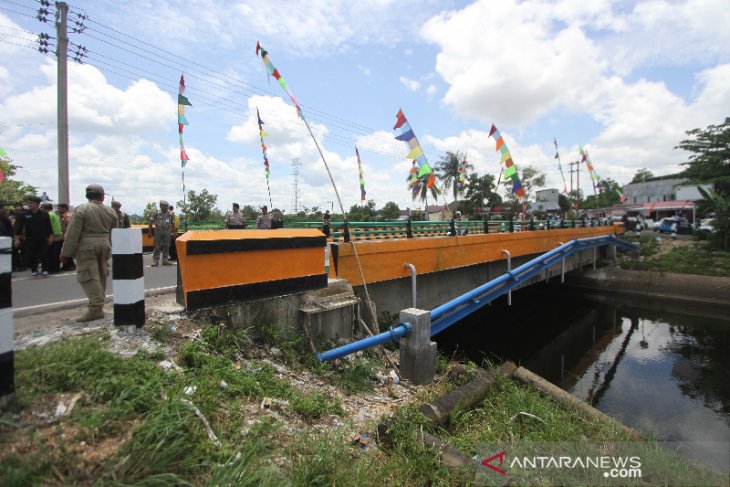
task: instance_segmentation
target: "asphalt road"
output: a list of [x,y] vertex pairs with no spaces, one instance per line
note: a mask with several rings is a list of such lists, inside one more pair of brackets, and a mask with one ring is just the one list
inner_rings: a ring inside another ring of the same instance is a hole
[[[53,274],[47,278],[32,278],[29,271],[22,272],[14,272],[12,276],[12,302],[14,311],[27,310],[33,307],[76,300],[85,298],[83,291],[77,282],[76,271]],[[152,259],[151,254],[143,254],[145,289],[148,290],[175,286],[177,282],[177,265],[151,268]],[[112,294],[112,277],[110,272],[107,285],[107,296]]]

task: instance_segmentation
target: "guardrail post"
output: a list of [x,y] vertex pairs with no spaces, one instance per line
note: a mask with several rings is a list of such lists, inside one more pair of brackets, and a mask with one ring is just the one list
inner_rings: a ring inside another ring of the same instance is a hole
[[547,230],[551,230],[551,221],[548,217],[546,225],[547,229]]
[[111,232],[112,244],[112,273],[114,312],[114,324],[118,326],[128,326],[132,325],[141,328],[145,322],[145,302],[143,262],[142,251],[142,239],[140,229],[131,228],[127,229],[115,228]]
[[414,265],[409,263],[407,263],[403,266],[411,271],[412,285],[412,304],[413,308],[417,308],[417,273],[416,269]]
[[406,221],[406,235],[408,239],[413,239],[412,226],[410,215]]
[[8,237],[0,237],[0,399],[6,396],[10,397],[14,392],[14,339],[11,285],[12,259],[12,239]]
[[576,220],[574,219],[572,219],[572,225],[571,223],[572,228],[576,228]]
[[535,231],[536,228],[535,223],[534,217],[531,217],[529,221],[528,229],[531,231]]
[[483,232],[484,234],[488,234],[489,232],[489,225],[488,216],[486,216],[484,217],[483,226]]
[[[566,281],[564,280],[565,274],[565,258],[564,256],[561,260],[561,283],[563,283]],[[565,244],[562,242],[557,242],[557,244],[559,247]]]
[[514,232],[514,227],[513,214],[510,213],[509,220],[509,232],[512,233]]
[[436,373],[437,344],[431,340],[431,320],[429,311],[412,308],[400,311],[400,322],[410,324],[412,329],[408,336],[400,339],[399,358],[401,377],[409,381],[414,385],[419,385],[432,381]]
[[450,236],[456,236],[455,221],[453,217],[452,218],[449,223],[449,232]]
[[[501,253],[506,255],[507,257],[507,271],[510,272],[511,270],[511,253],[507,250],[502,248]],[[508,306],[511,306],[511,291],[512,290],[508,291]]]

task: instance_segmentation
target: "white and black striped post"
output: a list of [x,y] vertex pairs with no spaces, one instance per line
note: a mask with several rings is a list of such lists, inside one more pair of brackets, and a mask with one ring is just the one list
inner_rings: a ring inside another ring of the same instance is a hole
[[11,283],[12,261],[12,239],[8,237],[0,237],[0,397],[7,396],[14,393],[14,337],[12,304]]
[[112,229],[112,266],[114,317],[114,325],[123,326],[133,325],[139,328],[144,325],[145,319],[144,285],[142,247],[142,234],[140,228],[119,229]]

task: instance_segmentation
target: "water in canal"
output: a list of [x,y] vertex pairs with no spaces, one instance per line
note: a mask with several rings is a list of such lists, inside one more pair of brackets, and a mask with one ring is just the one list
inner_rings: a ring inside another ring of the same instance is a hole
[[441,353],[457,353],[480,364],[485,358],[493,362],[512,360],[524,366],[631,427],[650,432],[665,442],[682,442],[679,447],[686,456],[724,470],[728,467],[727,448],[718,449],[715,442],[730,442],[730,316],[711,318],[676,313],[655,305],[652,310],[618,303],[600,303],[583,298],[566,297],[559,287],[539,285],[513,293],[512,307],[507,307],[505,298],[494,302],[436,337]]

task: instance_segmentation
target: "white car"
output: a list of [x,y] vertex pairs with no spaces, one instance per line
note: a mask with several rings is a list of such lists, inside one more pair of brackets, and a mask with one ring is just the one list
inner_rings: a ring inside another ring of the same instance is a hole
[[697,230],[710,232],[716,232],[717,230],[712,224],[714,218],[709,218],[705,219],[701,219],[699,224],[697,228]]

